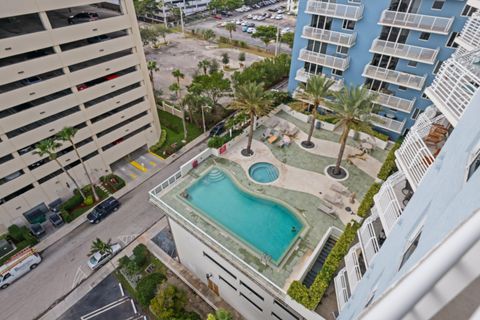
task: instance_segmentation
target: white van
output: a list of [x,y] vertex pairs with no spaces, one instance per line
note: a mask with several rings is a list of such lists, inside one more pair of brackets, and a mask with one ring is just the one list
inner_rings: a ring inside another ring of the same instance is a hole
[[9,259],[4,265],[0,266],[0,289],[5,289],[12,283],[31,270],[35,269],[42,260],[39,254],[35,252],[32,248],[26,248],[16,254]]

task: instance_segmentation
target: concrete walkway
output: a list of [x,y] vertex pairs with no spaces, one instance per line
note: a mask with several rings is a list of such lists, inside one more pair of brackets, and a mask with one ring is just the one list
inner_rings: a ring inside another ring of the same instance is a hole
[[[252,140],[252,148],[255,152],[253,156],[249,157],[245,157],[241,155],[241,150],[245,147],[247,137],[241,140],[225,154],[221,156],[237,163],[242,167],[249,178],[248,170],[251,165],[257,162],[269,162],[275,165],[279,170],[280,174],[278,180],[267,184],[286,189],[308,193],[320,198],[327,194],[335,197],[339,194],[331,190],[331,185],[344,186],[338,182],[322,174],[290,166],[279,161],[265,144],[256,140]],[[349,206],[355,212],[358,208],[359,202],[357,201],[353,204],[350,203],[348,197],[342,195],[343,205],[341,209],[337,209],[337,213],[344,225],[354,219],[359,221],[360,217],[352,215],[344,210],[344,207]],[[253,183],[258,183],[252,180]]]
[[[299,131],[294,140],[304,151],[314,154],[332,158],[337,158],[340,147],[340,143],[319,139],[312,136],[312,141],[316,145],[311,149],[306,149],[301,146],[301,141],[307,140],[308,134],[303,131],[299,128]],[[352,158],[351,161],[355,166],[375,179],[382,165],[382,163],[369,155],[363,155],[364,160],[357,158]],[[360,149],[347,145],[344,152],[343,161],[347,160],[348,156],[363,153]],[[294,126],[294,124],[276,116],[271,117],[276,119],[281,122],[288,122],[290,126]]]

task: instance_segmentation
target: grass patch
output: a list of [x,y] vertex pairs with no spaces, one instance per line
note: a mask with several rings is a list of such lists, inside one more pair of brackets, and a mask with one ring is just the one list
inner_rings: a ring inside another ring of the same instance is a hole
[[125,181],[120,177],[116,175],[112,174],[111,174],[104,176],[100,177],[100,181],[101,181],[103,187],[109,191],[110,193],[114,193],[122,188],[126,185]]
[[[173,115],[165,111],[157,110],[159,119],[162,127],[166,133],[166,138],[163,144],[158,148],[157,148],[155,153],[163,157],[167,157],[174,153],[185,145],[181,142],[184,138],[183,126],[181,118]],[[202,130],[194,124],[188,122],[186,123],[187,129],[187,136],[186,143],[190,142],[202,134]]]

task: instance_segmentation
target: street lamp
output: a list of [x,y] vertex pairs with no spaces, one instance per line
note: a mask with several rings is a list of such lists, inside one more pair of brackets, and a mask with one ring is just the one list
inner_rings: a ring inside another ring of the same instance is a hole
[[205,106],[207,108],[211,108],[210,106],[206,105],[207,106],[202,105],[201,108],[202,117],[203,129],[204,133],[206,132],[206,128],[205,115],[204,110]]

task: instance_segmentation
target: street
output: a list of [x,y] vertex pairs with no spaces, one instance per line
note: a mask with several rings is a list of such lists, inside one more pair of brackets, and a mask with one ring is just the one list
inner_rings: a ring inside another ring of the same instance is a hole
[[[96,225],[85,223],[48,248],[42,253],[43,261],[34,271],[30,272],[6,289],[0,292],[0,298],[2,305],[0,312],[0,319],[19,320],[35,319],[68,293],[85,278],[93,273],[87,266],[87,257],[92,241],[99,238],[105,241],[112,238],[112,242],[122,242],[123,246],[143,232],[163,216],[159,209],[148,202],[148,191],[178,170],[181,165],[189,160],[206,147],[206,143],[202,142],[180,156],[167,166],[163,163],[159,172],[119,199],[122,205],[118,211]],[[86,219],[83,216],[77,219]]]

